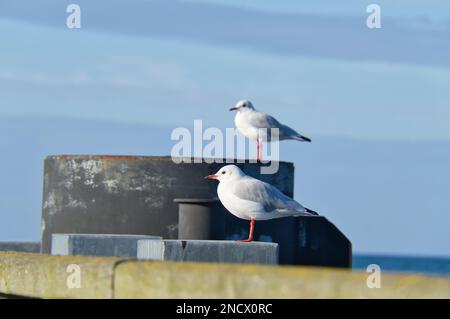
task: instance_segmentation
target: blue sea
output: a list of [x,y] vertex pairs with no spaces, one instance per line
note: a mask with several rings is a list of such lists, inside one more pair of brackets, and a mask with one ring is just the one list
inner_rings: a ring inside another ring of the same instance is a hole
[[368,265],[373,264],[379,265],[382,271],[409,273],[442,276],[450,276],[450,258],[442,257],[420,257],[406,256],[384,255],[370,255],[356,254],[353,255],[352,268],[356,270],[366,270]]

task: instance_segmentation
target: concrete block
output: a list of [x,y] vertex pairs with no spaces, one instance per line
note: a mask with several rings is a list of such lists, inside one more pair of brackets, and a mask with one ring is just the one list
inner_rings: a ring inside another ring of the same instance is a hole
[[[350,240],[332,223],[325,216],[301,216],[299,217],[288,217],[256,222],[254,237],[256,241],[265,242],[274,242],[279,244],[279,264],[289,264],[351,268],[352,246]],[[222,205],[213,200],[199,199],[176,199],[175,202],[179,203],[179,239],[191,240],[195,239],[210,240],[233,240],[247,238],[249,229],[249,221],[238,218],[228,212]]]
[[137,235],[98,234],[53,234],[51,252],[52,255],[73,255],[96,256],[110,256],[136,258],[137,254],[137,244],[138,240],[145,239],[150,241],[155,240],[162,240],[162,238],[157,236]]
[[138,259],[146,259],[172,261],[212,262],[225,263],[269,264],[278,264],[278,244],[261,242],[242,243],[234,241],[185,240],[165,240],[161,241],[149,240],[138,240],[137,251]]
[[4,251],[25,252],[36,253],[40,252],[40,243],[38,242],[0,242],[0,251]]
[[[60,256],[51,256],[47,254],[24,253],[12,252],[0,252],[0,294],[28,297],[43,298],[73,298],[96,299],[113,298],[113,276],[115,267],[120,260],[119,258],[111,257]],[[80,276],[75,275],[79,271]]]

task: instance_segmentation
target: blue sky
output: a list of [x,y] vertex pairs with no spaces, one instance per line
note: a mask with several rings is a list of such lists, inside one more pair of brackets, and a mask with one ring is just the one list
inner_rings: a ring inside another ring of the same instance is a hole
[[[410,28],[386,22],[381,30],[370,30],[365,27],[366,8],[360,3],[361,12],[350,6],[349,15],[341,15],[342,8],[330,6],[321,15],[317,6],[309,5],[304,11],[295,1],[280,5],[281,12],[269,10],[275,5],[263,5],[267,12],[253,11],[256,2],[248,2],[244,11],[236,7],[228,7],[224,17],[212,31],[193,25],[180,35],[183,25],[171,27],[166,33],[161,27],[154,32],[145,21],[134,23],[131,13],[115,24],[95,14],[102,1],[91,9],[86,3],[82,30],[65,29],[65,10],[45,10],[47,17],[40,16],[39,6],[30,13],[22,13],[18,4],[7,10],[0,22],[0,35],[8,41],[2,52],[0,79],[6,107],[0,109],[2,115],[43,114],[173,125],[181,125],[200,117],[215,126],[228,126],[230,119],[204,109],[222,110],[242,97],[252,99],[257,107],[270,112],[276,111],[280,118],[290,118],[293,112],[299,115],[298,123],[289,123],[313,135],[405,140],[450,138],[448,126],[450,92],[447,88],[450,81],[450,30],[449,17],[438,19],[446,28],[442,31],[434,31],[432,22],[416,31],[414,21],[426,20],[423,12],[410,13],[411,7],[399,19],[409,21]],[[194,2],[197,7],[179,17],[178,11],[171,12],[170,21],[202,21],[194,9],[221,16],[223,7]],[[286,15],[294,21],[307,21],[302,23],[293,22],[295,27],[312,26],[316,29],[291,29],[289,23],[278,28],[274,34],[263,27],[266,14],[275,26]],[[158,1],[132,1],[137,11],[144,2],[151,9],[168,12],[179,5],[190,7],[191,2],[170,2],[167,9]],[[240,39],[237,28],[228,31],[227,24],[237,24],[233,19],[235,13],[245,20],[247,14],[258,28],[252,29],[248,25]],[[340,28],[342,43],[337,42],[326,32]],[[282,12],[291,7],[303,14],[298,16]],[[403,13],[396,7],[393,13],[382,7],[388,17]],[[124,6],[119,1],[112,1],[112,7],[118,10]],[[153,21],[153,17],[149,11],[141,17]],[[158,116],[151,115],[156,105],[160,106]],[[54,1],[40,1],[52,9]],[[165,114],[161,107],[177,111]],[[25,86],[31,94],[20,94]],[[310,47],[301,47],[302,42],[307,42]],[[432,48],[423,47],[428,40]],[[438,1],[436,9],[445,5]],[[250,45],[245,41],[255,37]],[[396,49],[404,44],[410,47]],[[316,30],[324,23],[323,30]],[[154,9],[152,3],[160,4]],[[267,36],[259,37],[261,31]],[[371,45],[371,51],[364,50]],[[215,41],[216,36],[223,40]]]
[[[232,127],[232,114],[227,112],[227,107],[242,98],[251,99],[256,107],[275,115],[282,121],[314,139],[352,140],[376,143],[423,143],[421,147],[450,141],[450,5],[447,1],[406,1],[378,1],[382,11],[382,30],[369,30],[366,26],[366,7],[371,1],[348,1],[339,4],[334,1],[239,1],[235,0],[185,1],[66,1],[46,0],[34,1],[0,0],[0,118],[35,117],[104,121],[133,125],[192,126],[193,119],[204,119],[204,126]],[[413,245],[405,244],[390,251],[388,240],[375,244],[365,240],[360,221],[340,221],[338,216],[332,216],[337,224],[356,236],[356,246],[360,251],[415,252]],[[82,29],[70,30],[65,27],[66,5],[73,2],[80,4],[82,9]],[[386,206],[400,205],[403,214],[415,214],[417,227],[412,233],[420,233],[420,215],[425,207],[403,206],[393,196]],[[431,180],[429,186],[420,192],[433,196],[438,188],[448,186]],[[394,180],[400,190],[412,171],[404,171]],[[433,160],[401,157],[419,165],[433,165]],[[450,203],[439,197],[435,202],[439,210],[450,210]],[[433,253],[450,255],[450,248],[442,242]],[[449,177],[449,168],[443,165],[440,178]],[[382,198],[391,195],[380,189],[373,198]],[[339,200],[330,188],[323,196]],[[371,177],[370,165],[360,170]],[[403,190],[401,201],[407,200],[407,193]],[[291,149],[294,144],[288,143],[280,146]],[[369,206],[369,214],[374,215],[377,211]],[[425,246],[417,252],[427,253]],[[296,161],[297,154],[292,154],[291,160]],[[444,216],[447,226],[450,219]]]

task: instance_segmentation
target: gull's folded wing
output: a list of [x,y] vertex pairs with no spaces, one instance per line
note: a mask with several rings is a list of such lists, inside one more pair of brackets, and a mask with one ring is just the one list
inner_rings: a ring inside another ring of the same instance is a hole
[[272,138],[276,141],[278,138],[285,139],[297,137],[298,138],[304,138],[296,131],[288,126],[281,123],[273,117],[269,115],[258,111],[254,111],[248,119],[250,124],[255,127],[271,129],[272,128],[279,128],[279,133],[271,138],[268,138],[269,142]]
[[232,191],[234,195],[243,200],[259,203],[264,211],[268,213],[275,211],[290,213],[295,212],[301,213],[307,211],[304,207],[289,197],[285,195],[275,187],[269,184],[248,176],[241,179],[234,184]]

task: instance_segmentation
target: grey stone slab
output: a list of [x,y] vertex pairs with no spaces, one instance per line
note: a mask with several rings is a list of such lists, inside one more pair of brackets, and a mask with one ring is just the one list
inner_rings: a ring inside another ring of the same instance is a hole
[[40,243],[38,242],[0,242],[0,251],[7,251],[24,252],[39,253],[40,251]]
[[278,264],[278,243],[256,242],[244,243],[233,241],[195,240],[165,240],[161,241],[143,240],[139,240],[137,253],[138,259],[164,260],[173,261],[210,262],[237,263],[270,264]]
[[138,240],[146,239],[147,240],[162,240],[160,236],[137,235],[100,234],[53,234],[51,252],[52,255],[73,255],[96,256],[111,256],[137,258],[137,244]]

